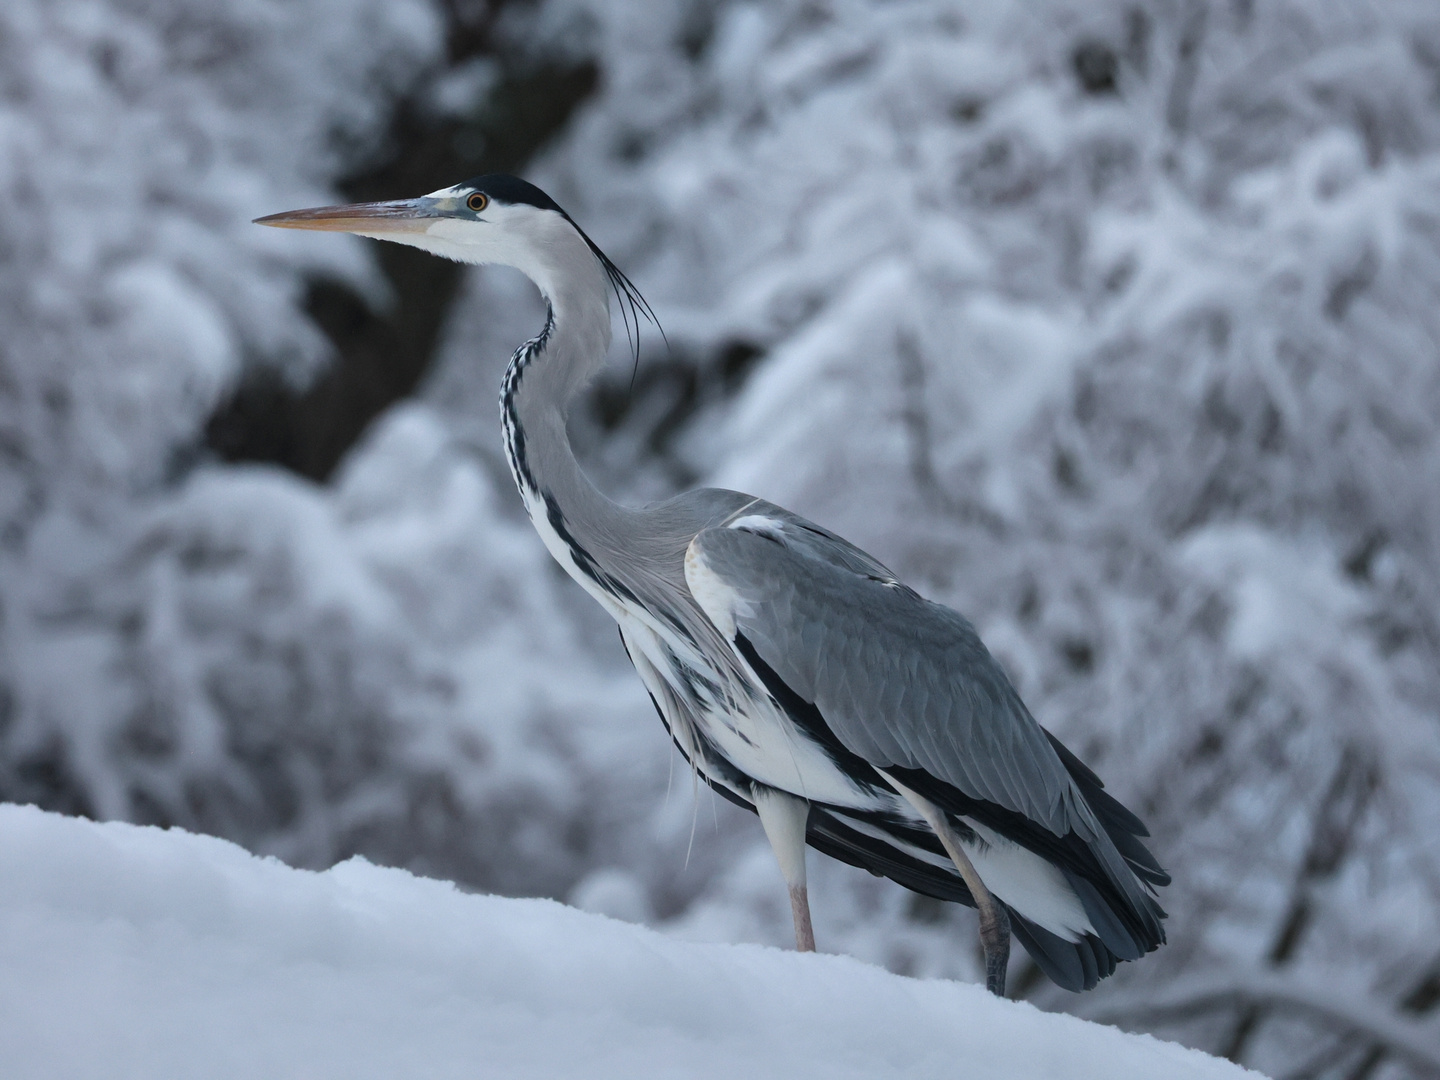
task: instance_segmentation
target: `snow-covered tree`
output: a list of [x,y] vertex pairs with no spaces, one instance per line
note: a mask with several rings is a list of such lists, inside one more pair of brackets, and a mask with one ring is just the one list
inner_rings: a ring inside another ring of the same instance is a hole
[[[1159,1029],[1282,1075],[1364,1077],[1412,1067],[1394,1054],[1440,999],[1437,791],[1440,673],[1440,452],[1440,23],[1431,4],[1188,0],[688,3],[551,0],[534,5],[18,0],[0,12],[0,307],[3,311],[0,796],[93,815],[184,824],[313,866],[356,851],[497,891],[553,895],[695,936],[784,942],[789,929],[780,882],[753,822],[692,792],[601,614],[561,578],[521,517],[500,463],[493,400],[501,364],[541,317],[529,284],[500,271],[468,277],[420,393],[379,418],[324,485],[206,452],[205,429],[242,380],[263,369],[300,389],[336,350],[305,316],[306,281],[337,279],[380,314],[406,295],[359,242],[250,228],[256,214],[331,200],[326,187],[418,144],[392,138],[397,123],[516,106],[555,88],[495,77],[508,48],[593,62],[596,93],[529,170],[646,290],[671,343],[647,336],[636,371],[619,358],[572,423],[595,476],[616,495],[643,500],[698,481],[752,490],[837,529],[976,621],[1035,712],[1147,819],[1176,882],[1165,894],[1172,943],[1083,1000],[1051,993],[1020,966],[1011,979],[1039,1002]],[[841,866],[812,865],[821,944],[913,973],[974,977],[968,917]],[[456,26],[484,26],[489,55],[456,48]]]

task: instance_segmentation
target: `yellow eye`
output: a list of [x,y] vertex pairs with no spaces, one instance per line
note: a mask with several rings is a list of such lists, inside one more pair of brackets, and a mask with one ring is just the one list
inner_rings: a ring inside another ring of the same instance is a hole
[[468,196],[466,203],[469,209],[477,213],[483,211],[487,206],[489,202],[488,196],[480,192],[475,192]]

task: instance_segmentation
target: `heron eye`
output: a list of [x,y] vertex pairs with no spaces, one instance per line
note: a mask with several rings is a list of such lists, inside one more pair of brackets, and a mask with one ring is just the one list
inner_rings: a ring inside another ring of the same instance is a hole
[[467,197],[466,204],[469,209],[477,213],[483,211],[487,206],[489,202],[488,196],[480,192],[476,192]]

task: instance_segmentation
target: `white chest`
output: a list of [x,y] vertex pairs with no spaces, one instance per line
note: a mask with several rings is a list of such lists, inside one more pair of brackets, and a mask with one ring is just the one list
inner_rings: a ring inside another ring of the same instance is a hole
[[[643,679],[663,679],[673,694],[689,706],[691,718],[669,718],[673,729],[692,721],[705,741],[741,772],[767,785],[813,801],[856,808],[873,808],[873,793],[850,780],[816,742],[799,729],[763,689],[735,681],[733,665],[695,666],[692,658],[680,656],[646,623],[625,612],[618,616],[629,649],[642,654],[645,663],[635,662]],[[697,759],[697,766],[704,769],[703,760]]]

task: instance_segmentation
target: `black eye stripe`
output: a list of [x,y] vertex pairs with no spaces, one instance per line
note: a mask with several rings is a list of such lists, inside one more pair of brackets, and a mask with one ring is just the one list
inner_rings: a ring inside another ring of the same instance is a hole
[[464,186],[477,193],[483,193],[492,199],[498,199],[505,205],[527,204],[537,208],[563,212],[552,199],[537,187],[517,177],[505,174],[492,173],[471,178],[464,182]]

